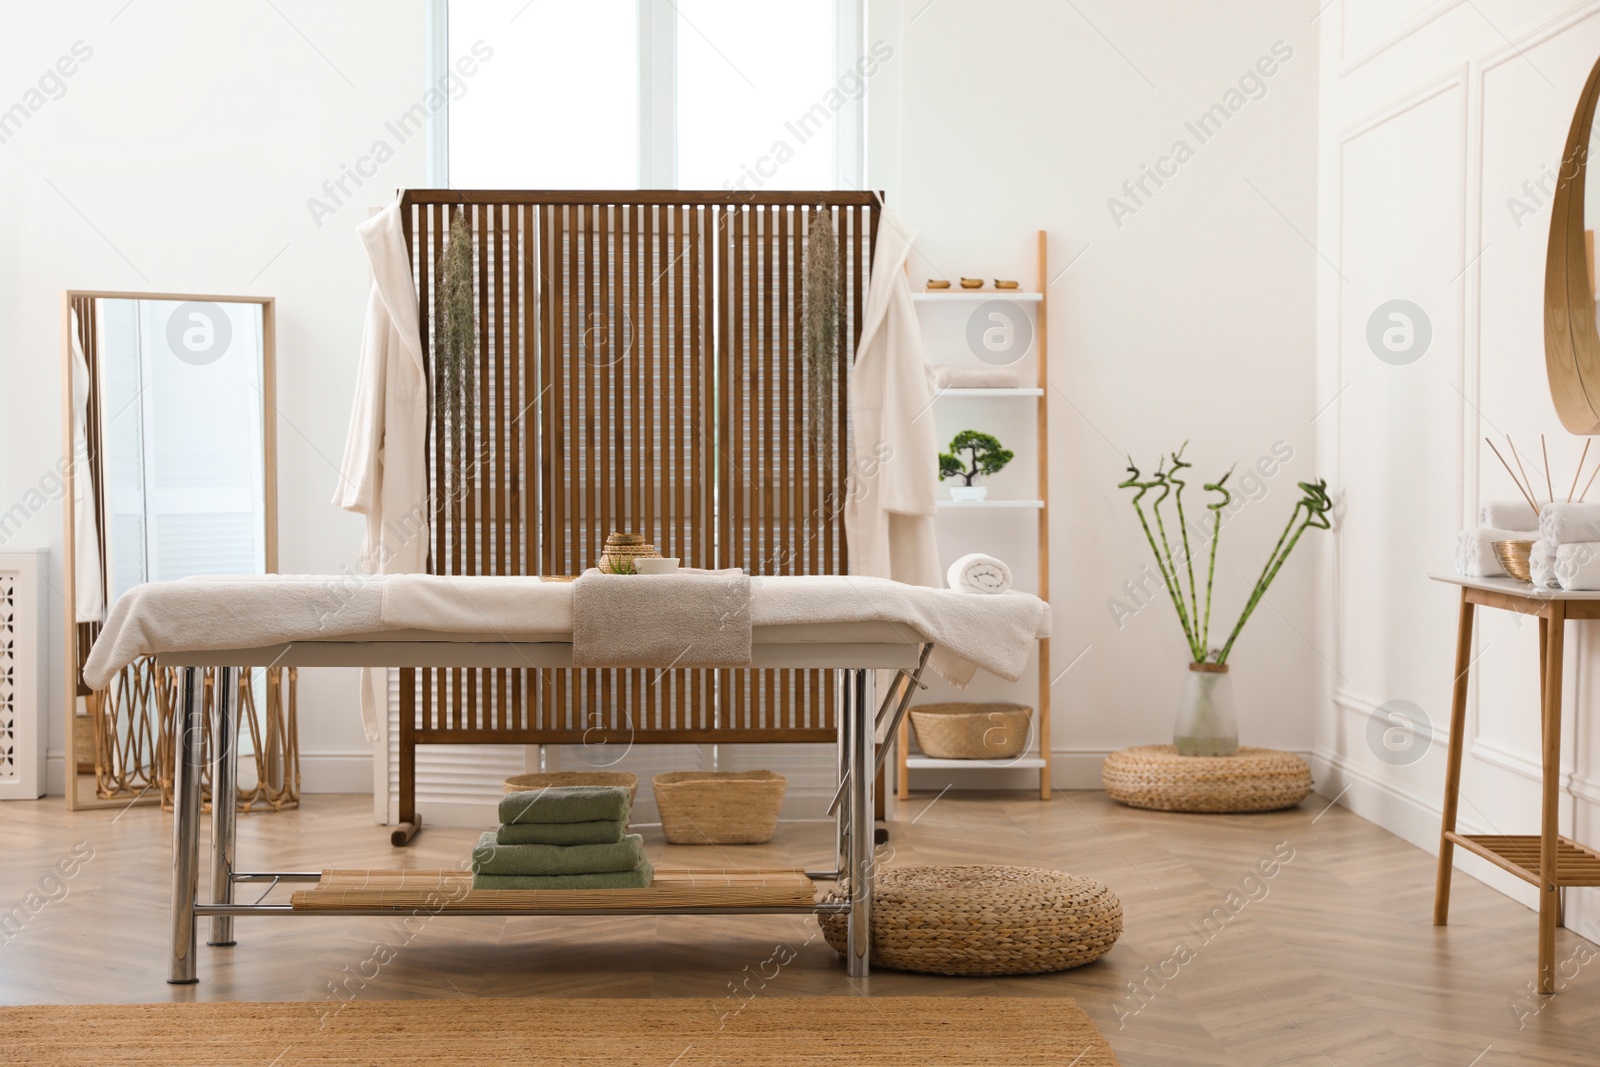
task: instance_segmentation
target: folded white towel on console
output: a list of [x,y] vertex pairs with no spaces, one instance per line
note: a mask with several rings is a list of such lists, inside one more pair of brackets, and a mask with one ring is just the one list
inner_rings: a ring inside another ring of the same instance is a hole
[[1600,541],[1565,543],[1557,546],[1554,569],[1561,588],[1568,591],[1600,591]]
[[1539,529],[1541,516],[1539,511],[1534,510],[1523,497],[1514,499],[1491,501],[1483,504],[1480,509],[1480,525],[1499,529],[1534,532]]
[[1529,565],[1531,582],[1538,588],[1559,588],[1559,581],[1555,573],[1556,547],[1543,540],[1537,540],[1530,551]]
[[1553,503],[1544,505],[1541,511],[1539,530],[1542,538],[1555,545],[1600,541],[1600,503]]
[[1511,530],[1481,527],[1474,529],[1461,531],[1458,535],[1456,554],[1456,565],[1458,573],[1466,577],[1489,578],[1507,576],[1496,557],[1492,545],[1493,541],[1508,540],[1532,540],[1528,533]]
[[947,581],[950,588],[961,592],[985,594],[1003,593],[1011,589],[1013,580],[1010,568],[1000,559],[981,553],[971,553],[956,560],[947,571]]

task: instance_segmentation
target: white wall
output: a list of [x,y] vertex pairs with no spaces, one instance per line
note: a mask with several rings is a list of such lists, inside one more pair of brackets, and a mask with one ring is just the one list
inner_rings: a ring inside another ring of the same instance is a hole
[[[1541,484],[1538,435],[1548,435],[1558,497],[1565,496],[1583,443],[1560,429],[1544,374],[1542,302],[1548,195],[1523,189],[1558,166],[1579,90],[1600,49],[1600,4],[1550,0],[1410,0],[1340,0],[1319,20],[1322,38],[1318,245],[1324,258],[1319,285],[1318,390],[1320,463],[1345,494],[1343,525],[1322,558],[1316,641],[1322,649],[1314,767],[1352,809],[1431,851],[1437,848],[1458,596],[1424,576],[1452,569],[1453,532],[1472,521],[1480,501],[1515,496],[1515,490],[1482,438],[1513,436]],[[1497,612],[1481,611],[1467,726],[1461,820],[1467,833],[1537,833],[1538,709],[1536,628]],[[1569,628],[1563,829],[1593,839],[1600,796],[1600,746],[1575,708],[1594,696],[1596,638],[1589,623]],[[1366,321],[1379,304],[1397,298],[1414,301],[1432,322],[1432,346],[1417,362],[1399,367],[1378,360],[1366,342]],[[1395,700],[1411,701],[1432,721],[1433,738],[1391,753],[1368,735],[1374,707]],[[1600,912],[1590,890],[1573,892],[1567,924],[1594,937]],[[1526,902],[1533,889],[1468,856],[1461,866]]]
[[[1150,555],[1120,482],[1129,452],[1146,468],[1187,439],[1196,474],[1216,477],[1237,461],[1242,472],[1283,441],[1294,456],[1222,534],[1213,629],[1229,629],[1315,463],[1315,251],[1317,3],[1276,0],[1204,5],[1023,0],[1001,4],[962,0],[872,0],[866,41],[886,40],[895,51],[870,84],[867,177],[921,235],[912,277],[1014,277],[1033,285],[1035,230],[1049,230],[1052,446],[1054,670],[1079,660],[1053,687],[1056,784],[1097,788],[1100,756],[1121,746],[1169,741],[1187,653],[1173,608],[1162,598],[1117,626],[1107,604],[1138,579]],[[1311,645],[1313,552],[1303,550],[1284,570],[1233,653],[1243,742],[1305,751],[1310,747],[1318,651]],[[1292,54],[1205,144],[1184,127],[1227,93],[1278,42]],[[1170,152],[1181,138],[1194,154],[1137,205],[1121,188]],[[1115,219],[1107,201],[1114,196],[1137,210]]]
[[[1295,455],[1223,536],[1216,626],[1229,626],[1314,461],[1315,163],[1316,3],[1266,0],[1198,8],[1160,4],[871,0],[867,41],[887,40],[896,52],[871,83],[869,175],[923,236],[917,274],[1032,277],[1034,230],[1049,229],[1055,270],[1051,301],[1056,670],[1084,654],[1055,687],[1058,784],[1095,784],[1100,752],[1167,739],[1185,653],[1170,607],[1158,601],[1117,628],[1106,603],[1142,573],[1148,555],[1123,493],[1115,489],[1128,451],[1144,463],[1188,437],[1199,474],[1252,464],[1282,440]],[[408,142],[320,228],[306,202],[387,133],[383,125],[422,97],[423,3],[326,5],[280,0],[276,6],[109,0],[96,4],[19,6],[0,46],[0,108],[22,98],[31,81],[81,39],[94,54],[0,151],[1,364],[11,404],[0,426],[0,508],[18,500],[60,456],[58,297],[64,287],[235,292],[278,297],[281,567],[290,571],[335,571],[352,563],[360,525],[327,504],[342,444],[368,273],[350,228],[398,187],[425,183],[421,138]],[[1319,653],[1313,648],[1310,553],[1287,567],[1234,654],[1245,742],[1307,750]],[[303,673],[302,749],[308,789],[367,789],[367,750],[354,715],[352,677],[325,671]],[[1207,144],[1184,129],[1281,40],[1294,52]],[[1106,202],[1184,138],[1195,156],[1118,226]],[[13,542],[51,545],[53,579],[60,582],[60,508],[52,502]],[[52,693],[60,706],[60,606],[52,616]],[[63,737],[52,722],[57,774]]]
[[[395,145],[396,154],[332,216],[315,225],[306,201],[387,133],[383,124],[419,100],[423,92],[422,0],[376,6],[279,0],[274,4],[220,4],[189,0],[103,0],[93,3],[11,5],[0,47],[0,110],[15,103],[80,40],[93,54],[0,147],[0,377],[7,402],[0,423],[0,509],[10,509],[61,457],[60,293],[66,287],[266,295],[278,297],[280,564],[286,572],[327,572],[354,565],[360,522],[329,505],[342,448],[369,275],[352,227],[401,186],[423,184],[422,139]],[[303,673],[300,733],[307,790],[370,788],[370,755],[354,709],[355,677],[345,671]],[[58,598],[51,615],[52,789],[59,792],[64,740],[61,631],[65,616]],[[51,547],[51,582],[62,581],[60,505],[52,500],[10,542]]]

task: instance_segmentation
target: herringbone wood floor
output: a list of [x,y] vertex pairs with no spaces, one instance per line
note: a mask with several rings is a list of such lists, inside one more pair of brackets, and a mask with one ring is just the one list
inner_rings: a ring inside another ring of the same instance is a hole
[[[1600,1036],[1600,948],[1564,930],[1557,951],[1572,977],[1563,993],[1546,1001],[1531,995],[1535,914],[1459,872],[1450,928],[1431,926],[1432,857],[1315,796],[1296,810],[1260,816],[1184,816],[1132,811],[1091,793],[1060,793],[1048,804],[1019,795],[950,794],[913,798],[896,824],[887,863],[1012,863],[1065,869],[1099,878],[1119,892],[1127,915],[1125,937],[1100,964],[1056,975],[1002,979],[960,979],[881,972],[853,983],[810,921],[792,917],[515,919],[438,917],[404,926],[386,919],[304,917],[240,919],[236,948],[199,947],[201,985],[165,986],[170,816],[149,808],[68,815],[59,798],[0,807],[0,1002],[19,1003],[191,1000],[300,1000],[331,1013],[346,999],[506,996],[720,997],[730,1012],[748,995],[1071,995],[1100,1027],[1125,1065],[1567,1065],[1593,1061]],[[364,797],[310,796],[299,812],[241,817],[240,854],[243,869],[456,865],[478,833],[429,827],[408,850],[391,850]],[[721,849],[668,847],[653,828],[643,830],[657,864],[719,866],[822,865],[830,847],[826,824],[784,824],[772,845]],[[1269,879],[1251,872],[1293,851]],[[79,865],[63,880],[56,864],[75,859]]]

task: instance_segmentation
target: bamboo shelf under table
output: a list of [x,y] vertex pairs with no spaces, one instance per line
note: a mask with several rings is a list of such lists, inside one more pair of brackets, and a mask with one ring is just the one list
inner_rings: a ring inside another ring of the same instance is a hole
[[[1538,991],[1547,995],[1556,992],[1555,931],[1561,921],[1561,888],[1600,886],[1600,852],[1559,835],[1560,743],[1565,622],[1569,619],[1600,620],[1600,592],[1543,589],[1511,578],[1483,579],[1431,574],[1431,579],[1460,587],[1461,595],[1435,902],[1434,925],[1447,925],[1454,847],[1461,847],[1540,889],[1538,939]],[[1461,765],[1475,611],[1478,606],[1507,610],[1539,619],[1541,738],[1541,833],[1522,835],[1469,835],[1456,832]]]
[[636,889],[574,890],[472,890],[470,872],[455,869],[355,870],[325,870],[315,887],[292,894],[290,906],[297,911],[385,914],[423,909],[433,912],[507,915],[622,914],[724,914],[790,912],[814,913],[836,907],[817,901],[814,881],[801,869],[657,869],[651,887]]

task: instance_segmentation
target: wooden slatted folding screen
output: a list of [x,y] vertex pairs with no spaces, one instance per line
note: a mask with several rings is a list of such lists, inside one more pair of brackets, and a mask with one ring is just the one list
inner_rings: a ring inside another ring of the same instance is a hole
[[[842,511],[847,460],[847,368],[859,334],[878,215],[873,196],[855,193],[407,191],[403,206],[435,396],[439,386],[432,336],[433,307],[453,212],[463,212],[472,229],[480,332],[476,409],[461,434],[434,418],[429,459],[434,505],[430,568],[435,574],[574,574],[594,564],[610,530],[639,532],[689,567],[741,566],[755,574],[845,573]],[[834,740],[831,672],[406,670],[401,673],[401,809],[407,816],[416,743],[783,742]],[[818,211],[828,211],[838,238],[844,317],[824,448],[814,440],[802,342],[803,275],[808,236]]]

